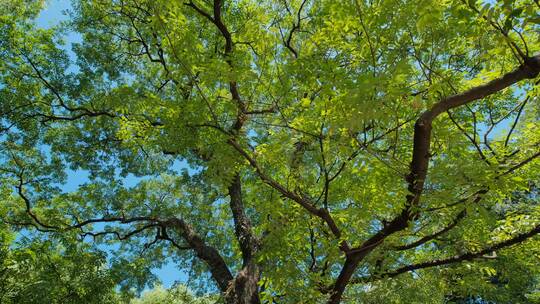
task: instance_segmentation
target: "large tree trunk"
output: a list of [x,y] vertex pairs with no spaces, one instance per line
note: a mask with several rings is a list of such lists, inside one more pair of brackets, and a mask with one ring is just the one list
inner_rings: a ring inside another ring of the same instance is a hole
[[239,175],[235,175],[233,182],[229,187],[230,205],[233,217],[235,228],[235,234],[239,243],[242,254],[243,262],[243,267],[237,274],[234,279],[229,282],[229,286],[225,294],[226,303],[231,304],[260,304],[259,291],[260,269],[256,262],[255,255],[259,251],[260,241],[253,233],[251,222],[245,212],[245,207],[242,199],[241,180]]
[[259,293],[259,287],[260,271],[259,266],[252,262],[243,268],[231,282],[225,295],[226,303],[231,304],[260,304]]

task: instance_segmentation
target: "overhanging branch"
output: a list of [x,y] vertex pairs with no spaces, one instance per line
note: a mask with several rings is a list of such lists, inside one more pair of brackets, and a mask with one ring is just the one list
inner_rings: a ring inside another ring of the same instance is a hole
[[431,261],[408,265],[376,276],[377,277],[361,278],[353,280],[353,283],[364,283],[381,279],[394,277],[407,272],[422,269],[452,264],[464,261],[467,261],[482,257],[495,251],[509,247],[523,242],[540,233],[540,225],[537,225],[528,232],[520,234],[510,239],[494,244],[476,252],[470,252],[455,256]]
[[382,229],[371,237],[358,247],[353,249],[345,262],[333,288],[329,304],[338,304],[344,291],[359,263],[363,258],[383,242],[386,237],[407,228],[410,221],[418,216],[418,207],[424,187],[424,183],[427,175],[430,156],[431,133],[433,120],[442,113],[498,92],[522,80],[536,78],[540,71],[540,55],[526,59],[524,64],[517,69],[487,83],[470,89],[462,93],[450,96],[440,101],[423,113],[415,123],[413,142],[413,153],[409,173],[406,178],[410,194],[406,198],[406,204],[400,213]]

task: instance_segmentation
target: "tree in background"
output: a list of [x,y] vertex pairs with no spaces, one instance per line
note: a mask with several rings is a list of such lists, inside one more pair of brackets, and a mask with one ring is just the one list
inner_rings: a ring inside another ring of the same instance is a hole
[[[236,1],[74,0],[69,22],[51,30],[37,29],[32,21],[44,3],[40,1],[9,0],[1,3],[0,44],[1,177],[3,218],[11,226],[95,243],[118,244],[117,257],[144,270],[170,259],[197,276],[199,287],[218,290],[226,303],[440,303],[479,298],[497,302],[528,303],[538,297],[540,210],[536,185],[540,175],[539,89],[540,55],[539,1],[382,0],[366,1]],[[64,189],[68,173],[88,175],[87,181],[72,192]],[[76,33],[82,38],[70,48],[62,43],[64,35]],[[135,185],[126,184],[126,177],[138,179]]]
[[185,285],[178,284],[166,290],[159,284],[139,294],[149,281],[145,267],[131,263],[116,262],[111,265],[107,265],[104,253],[86,243],[76,242],[65,239],[49,238],[45,235],[36,235],[32,238],[19,235],[19,239],[14,239],[16,234],[3,224],[0,224],[0,303],[9,304],[39,304],[43,303],[60,304],[78,304],[82,303],[113,304],[127,303],[134,304],[153,304],[157,303],[176,304],[203,304],[218,303],[219,298],[215,296],[196,297]]
[[115,293],[116,285],[120,283],[113,270],[107,268],[103,256],[83,245],[65,247],[51,240],[35,239],[13,241],[14,234],[9,232],[5,227],[0,227],[0,303],[12,304],[21,303],[119,303],[121,297]]
[[215,297],[197,297],[192,294],[185,286],[181,285],[176,285],[169,289],[166,289],[158,285],[153,289],[145,292],[138,298],[130,302],[130,304],[153,304],[157,303],[178,304],[209,304],[218,303]]

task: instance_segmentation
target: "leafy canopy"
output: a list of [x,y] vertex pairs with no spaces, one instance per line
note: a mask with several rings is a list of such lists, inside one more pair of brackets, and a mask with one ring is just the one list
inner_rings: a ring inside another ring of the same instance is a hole
[[[64,237],[72,243],[117,245],[117,260],[133,267],[123,274],[134,273],[125,285],[143,285],[149,277],[147,270],[171,259],[194,275],[197,288],[220,292],[227,303],[436,303],[465,301],[476,297],[500,303],[528,303],[538,301],[540,209],[539,199],[540,161],[539,103],[540,42],[539,1],[392,0],[310,1],[237,1],[73,0],[68,22],[47,30],[35,27],[34,20],[45,3],[33,0],[4,0],[0,5],[0,214],[9,227]],[[74,191],[65,190],[68,179],[80,174],[89,178]],[[66,43],[65,36],[77,33],[81,41]],[[91,255],[90,247],[83,247],[76,255]],[[63,261],[63,271],[70,271],[69,259]]]

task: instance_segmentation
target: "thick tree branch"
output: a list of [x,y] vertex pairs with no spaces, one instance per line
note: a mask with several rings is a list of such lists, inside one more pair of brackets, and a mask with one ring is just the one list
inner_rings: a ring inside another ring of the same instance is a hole
[[354,283],[363,283],[378,280],[384,278],[391,278],[410,271],[434,267],[462,262],[463,261],[467,261],[482,257],[491,253],[497,250],[503,249],[523,242],[540,233],[540,225],[537,225],[528,232],[520,234],[510,239],[487,247],[479,251],[466,253],[448,258],[439,259],[431,261],[408,265],[399,268],[392,271],[381,274],[374,277],[364,278],[359,278],[354,280]]
[[219,289],[223,292],[227,291],[229,284],[233,277],[229,269],[221,255],[216,249],[205,242],[202,237],[197,234],[193,227],[180,218],[174,217],[162,222],[164,225],[175,228],[182,236],[189,245],[196,253],[197,257],[204,261],[209,267],[212,276],[218,285]]
[[522,80],[535,78],[540,71],[540,55],[529,59],[526,64],[511,72],[506,74],[502,77],[491,81],[486,84],[472,88],[460,94],[453,95],[437,103],[429,110],[422,114],[415,124],[412,161],[410,167],[410,174],[406,177],[409,184],[409,192],[412,194],[407,197],[407,206],[410,208],[418,204],[422,193],[425,180],[427,173],[430,156],[431,129],[433,120],[442,113],[454,108],[458,107],[500,91]]
[[359,247],[351,250],[333,287],[332,294],[328,304],[338,304],[344,291],[358,264],[366,255],[383,242],[386,237],[408,227],[408,223],[418,215],[418,207],[424,187],[424,183],[427,175],[430,153],[432,122],[442,113],[485,97],[500,91],[520,81],[537,77],[540,71],[540,55],[526,59],[519,68],[487,83],[470,89],[462,93],[450,96],[442,100],[423,113],[416,122],[414,130],[412,160],[410,166],[410,172],[406,178],[410,194],[406,198],[405,207],[398,216],[388,223],[378,232],[367,240]]
[[[48,231],[55,232],[60,232],[83,228],[88,225],[96,223],[119,223],[123,224],[143,222],[148,223],[124,235],[114,231],[107,231],[96,233],[83,231],[83,235],[88,235],[96,237],[100,235],[113,234],[120,240],[124,240],[149,228],[158,226],[174,228],[184,239],[187,243],[196,253],[197,257],[204,261],[208,266],[213,278],[216,282],[222,292],[226,292],[230,282],[233,278],[226,263],[219,253],[217,249],[207,244],[199,234],[195,231],[193,227],[180,218],[174,217],[164,220],[155,217],[147,216],[125,217],[126,216],[106,217],[89,219],[82,221],[75,220],[78,223],[71,225],[67,224],[57,225],[53,225],[46,223],[33,212],[31,200],[25,195],[24,190],[23,171],[19,175],[19,183],[15,186],[19,195],[23,200],[25,204],[25,211],[33,220],[32,226],[43,228]],[[168,236],[166,239],[171,240]]]
[[251,222],[245,213],[245,207],[243,203],[242,196],[241,180],[239,175],[235,175],[232,184],[228,187],[228,191],[230,199],[230,206],[233,216],[236,236],[239,242],[242,253],[244,267],[251,261],[259,246],[259,240],[253,235]]

